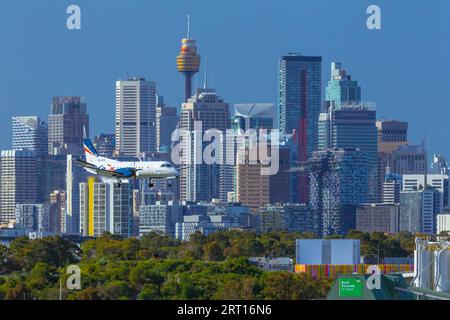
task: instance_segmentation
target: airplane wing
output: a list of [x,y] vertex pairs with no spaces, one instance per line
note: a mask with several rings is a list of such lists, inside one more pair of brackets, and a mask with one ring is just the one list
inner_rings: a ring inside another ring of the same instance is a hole
[[136,169],[132,168],[124,168],[113,171],[110,171],[99,168],[87,162],[82,160],[78,160],[78,164],[86,169],[90,171],[92,171],[99,175],[110,177],[121,178],[130,178],[136,175]]
[[92,169],[96,169],[98,168],[94,165],[82,160],[78,159],[77,160],[78,164],[83,167],[85,168]]

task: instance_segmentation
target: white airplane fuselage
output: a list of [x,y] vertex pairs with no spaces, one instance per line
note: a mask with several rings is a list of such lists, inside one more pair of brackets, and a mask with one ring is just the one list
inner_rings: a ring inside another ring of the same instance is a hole
[[94,165],[95,165],[100,169],[108,171],[116,171],[120,169],[131,168],[136,169],[136,178],[140,179],[155,178],[166,179],[175,178],[179,176],[178,172],[169,162],[163,161],[136,161],[132,162],[128,161],[119,161],[102,157],[96,157]]
[[118,179],[119,183],[123,179],[135,178],[136,179],[172,179],[179,176],[178,170],[168,161],[121,161],[107,158],[98,155],[97,151],[89,138],[85,138],[84,143],[84,148],[86,161],[79,161],[80,165],[84,167],[88,172],[102,176],[110,177]]

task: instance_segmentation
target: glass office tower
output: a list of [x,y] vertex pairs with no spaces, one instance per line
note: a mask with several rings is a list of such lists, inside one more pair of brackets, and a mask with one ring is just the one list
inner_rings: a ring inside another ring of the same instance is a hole
[[320,115],[319,124],[319,150],[325,150],[331,148],[354,148],[359,149],[366,154],[369,172],[369,201],[374,202],[378,202],[379,197],[377,185],[378,157],[378,134],[376,124],[376,113],[374,105],[364,104],[366,105],[359,104],[355,105],[347,105],[335,110],[332,107],[329,112]]
[[[318,121],[321,110],[321,88],[322,66],[322,57],[301,55],[301,54],[290,53],[281,57],[279,61],[279,103],[278,112],[280,133],[285,136],[291,134],[295,135],[295,140],[298,145],[298,161],[302,162],[307,160],[317,148],[318,132]],[[299,174],[299,203],[308,203],[308,178],[306,174]]]

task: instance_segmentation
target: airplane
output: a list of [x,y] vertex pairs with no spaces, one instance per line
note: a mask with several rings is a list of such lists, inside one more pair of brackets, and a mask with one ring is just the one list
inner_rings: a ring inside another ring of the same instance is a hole
[[[89,138],[84,138],[84,148],[86,161],[78,160],[78,164],[90,173],[106,177],[117,179],[119,187],[121,186],[122,180],[134,178],[135,179],[149,179],[149,188],[153,187],[152,179],[164,179],[171,180],[179,177],[179,172],[169,161],[145,161],[127,162],[110,159],[99,156],[97,151]],[[169,182],[169,188],[171,185]]]

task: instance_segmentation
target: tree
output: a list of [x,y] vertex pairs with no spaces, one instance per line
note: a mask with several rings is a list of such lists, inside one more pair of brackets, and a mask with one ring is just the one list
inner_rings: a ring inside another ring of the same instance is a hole
[[130,290],[126,282],[122,281],[112,281],[105,284],[105,285],[100,288],[99,293],[100,297],[104,300],[119,300],[130,299]]
[[204,255],[204,259],[208,261],[223,261],[224,259],[223,250],[222,248],[217,241],[213,241],[208,243],[203,246]]
[[257,283],[257,279],[253,277],[247,277],[243,278],[240,276],[227,279],[224,282],[214,295],[212,299],[223,300],[255,300],[257,292],[259,288]]
[[55,272],[55,268],[48,265],[42,262],[38,262],[32,270],[30,275],[27,280],[27,284],[29,288],[33,289],[42,290],[53,282],[55,278],[52,274],[52,272]]
[[133,268],[132,268],[129,274],[129,281],[131,286],[137,290],[141,290],[141,288],[147,284],[150,284],[155,286],[158,288],[165,280],[164,276],[152,269],[152,264],[145,262],[140,262]]
[[142,289],[138,295],[137,299],[140,300],[156,300],[161,298],[160,287],[154,284],[150,284],[146,283],[142,288]]
[[278,273],[267,273],[263,280],[264,286],[262,293],[265,299],[274,300],[301,300],[324,299],[329,288],[329,287],[320,280],[310,279],[304,275],[285,272],[280,272]]

